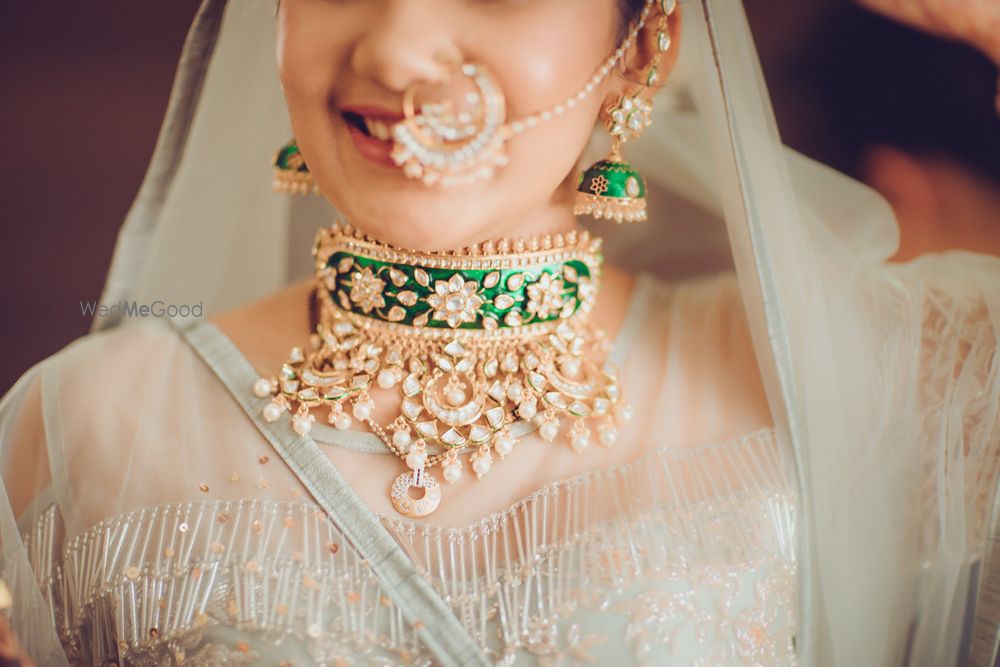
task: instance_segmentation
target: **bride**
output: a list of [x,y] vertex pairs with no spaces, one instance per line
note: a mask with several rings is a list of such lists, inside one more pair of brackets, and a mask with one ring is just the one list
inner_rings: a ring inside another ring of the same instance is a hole
[[[998,469],[1000,267],[995,260],[960,252],[890,267],[897,232],[887,206],[868,189],[781,147],[739,3],[608,0],[519,2],[281,0],[206,1],[192,26],[151,168],[121,232],[102,304],[128,304],[95,321],[95,332],[29,370],[0,403],[2,576],[13,592],[12,629],[38,665],[577,664],[943,665],[990,655],[990,621],[976,604],[982,573],[997,566],[987,548]],[[736,272],[664,282],[649,274],[684,259],[676,210],[700,211],[703,238],[727,238]],[[154,300],[184,310],[203,303],[206,319],[123,321]],[[267,155],[279,190],[317,196],[286,198],[268,191]]]

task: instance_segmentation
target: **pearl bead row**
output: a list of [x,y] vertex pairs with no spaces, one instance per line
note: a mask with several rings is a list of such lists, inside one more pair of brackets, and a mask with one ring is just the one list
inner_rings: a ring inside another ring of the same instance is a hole
[[[382,251],[358,244],[345,243],[341,245],[333,245],[329,246],[330,255],[342,252],[391,264],[407,264],[426,269],[441,269],[457,271],[466,270],[510,269],[527,268],[548,264],[563,263],[576,260],[591,266],[600,264],[595,252],[583,249],[569,249],[563,250],[542,248],[540,243],[517,243],[515,247],[525,248],[524,252],[534,253],[529,257],[522,256],[494,257],[481,259],[465,258],[458,256],[408,256],[397,253]],[[540,246],[533,250],[526,249],[536,245]]]
[[543,261],[554,262],[578,259],[589,264],[599,263],[596,257],[600,252],[602,240],[585,230],[510,239],[491,240],[453,251],[422,251],[401,249],[371,238],[349,225],[336,222],[329,227],[319,230],[315,246],[316,255],[321,265],[325,265],[330,256],[341,250],[354,254],[392,263],[419,264],[434,268],[458,269],[515,268],[530,266]]

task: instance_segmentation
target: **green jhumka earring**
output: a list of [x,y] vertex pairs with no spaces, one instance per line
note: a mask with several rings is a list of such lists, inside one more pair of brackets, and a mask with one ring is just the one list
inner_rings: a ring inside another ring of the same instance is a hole
[[658,58],[670,48],[671,41],[667,18],[676,10],[676,0],[660,0],[659,24],[655,35],[657,56],[646,70],[644,82],[639,88],[622,96],[607,109],[606,128],[612,137],[613,143],[609,155],[583,172],[578,183],[574,213],[617,222],[641,222],[647,219],[645,181],[633,166],[622,158],[622,146],[630,139],[639,137],[645,129],[652,124],[652,103],[645,96],[647,91],[659,81]]
[[295,140],[293,139],[276,151],[272,159],[272,164],[274,171],[272,187],[276,192],[292,194],[320,194],[318,187],[307,167]]
[[621,154],[621,146],[630,138],[638,137],[651,123],[652,105],[641,97],[644,91],[640,89],[630,94],[624,95],[612,106],[608,108],[607,128],[613,139],[613,144],[609,155],[583,172],[578,183],[574,213],[578,215],[590,215],[598,219],[606,219],[618,222],[640,222],[646,220],[645,181],[633,166],[624,160]]

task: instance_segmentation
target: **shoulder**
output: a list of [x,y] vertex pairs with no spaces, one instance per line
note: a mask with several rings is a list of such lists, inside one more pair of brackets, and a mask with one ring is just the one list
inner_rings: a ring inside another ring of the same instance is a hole
[[42,364],[41,375],[41,420],[43,431],[41,446],[52,466],[52,482],[68,529],[73,533],[126,509],[169,502],[198,485],[189,478],[206,468],[209,456],[221,465],[237,451],[240,436],[253,430],[231,394],[176,327],[167,322],[150,320],[123,325],[118,328],[81,337]]
[[52,480],[54,464],[59,471],[77,450],[86,455],[98,455],[95,443],[108,443],[112,434],[134,433],[138,419],[131,407],[145,400],[144,379],[159,374],[166,359],[177,356],[171,352],[179,338],[175,328],[161,321],[146,321],[80,337],[27,370],[0,401],[0,463],[12,511],[18,517]]
[[199,360],[176,326],[166,320],[144,320],[105,331],[95,332],[77,339],[47,361],[51,368],[43,370],[43,381],[57,381],[62,390],[77,396],[96,393],[109,399],[123,393],[132,397],[142,394],[145,388],[162,378],[181,375]]
[[40,361],[23,374],[8,394],[11,398],[24,393],[40,394],[43,386],[46,394],[51,395],[52,389],[63,388],[81,397],[108,395],[102,389],[129,380],[140,379],[153,368],[176,354],[182,343],[179,333],[175,327],[164,321],[151,320],[84,335],[75,339],[53,354]]
[[626,363],[633,377],[643,382],[643,392],[655,396],[661,408],[656,412],[663,420],[661,432],[672,434],[672,439],[685,445],[724,441],[770,425],[771,420],[737,278],[732,272],[726,272],[683,281],[665,282],[645,276],[638,279],[632,317],[636,333]]
[[646,274],[640,275],[636,281],[636,307],[647,319],[646,327],[661,327],[671,329],[681,326],[689,329],[693,320],[703,325],[713,325],[713,330],[726,331],[741,327],[746,331],[746,318],[737,278],[733,272],[722,272],[680,281],[665,281]]
[[110,372],[114,369],[133,362],[138,356],[149,362],[154,362],[183,342],[177,328],[168,322],[156,319],[152,319],[123,325],[107,330],[90,333],[73,341],[46,361],[58,366],[89,366],[92,372]]
[[664,281],[648,276],[641,276],[636,282],[636,314],[645,320],[641,327],[664,338],[681,359],[700,364],[703,357],[710,356],[714,358],[729,357],[733,361],[753,361],[753,356],[749,328],[737,278],[733,272],[722,272],[682,281]]
[[41,403],[47,430],[58,431],[46,435],[67,448],[84,439],[92,443],[99,440],[109,443],[134,436],[138,429],[151,424],[154,416],[162,413],[165,401],[198,378],[209,372],[173,325],[163,320],[143,320],[81,337],[44,361],[40,367]]

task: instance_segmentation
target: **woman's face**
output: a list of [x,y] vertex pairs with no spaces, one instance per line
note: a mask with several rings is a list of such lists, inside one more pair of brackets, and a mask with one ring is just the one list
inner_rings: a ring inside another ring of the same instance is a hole
[[576,107],[513,138],[507,145],[509,163],[490,178],[455,187],[428,186],[407,177],[351,123],[353,113],[374,121],[399,119],[404,91],[413,82],[443,81],[452,60],[485,64],[494,74],[506,98],[509,121],[551,108],[578,92],[615,47],[619,24],[617,0],[281,0],[278,21],[278,64],[294,134],[318,186],[348,220],[378,239],[406,248],[432,250],[455,248],[493,238],[562,230],[572,223],[570,208],[574,169],[602,106],[620,92],[622,81],[612,76]]

